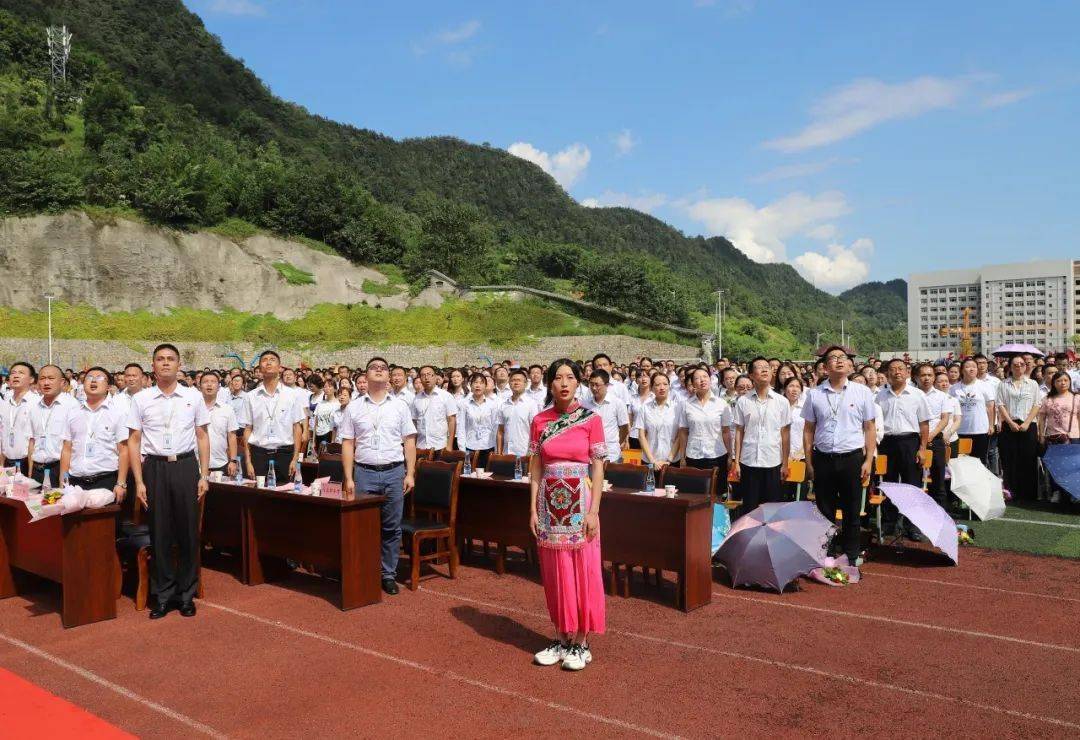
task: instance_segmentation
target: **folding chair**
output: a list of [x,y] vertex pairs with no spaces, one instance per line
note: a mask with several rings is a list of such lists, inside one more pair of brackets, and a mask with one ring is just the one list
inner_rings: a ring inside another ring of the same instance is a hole
[[806,479],[806,463],[802,460],[791,460],[789,463],[788,475],[784,482],[796,484],[796,501],[801,500],[801,488]]
[[644,464],[643,454],[640,449],[627,449],[622,451],[622,462],[625,464]]

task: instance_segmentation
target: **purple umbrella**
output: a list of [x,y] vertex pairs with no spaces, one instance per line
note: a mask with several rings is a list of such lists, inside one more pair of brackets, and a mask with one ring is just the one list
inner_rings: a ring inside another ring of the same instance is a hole
[[917,527],[929,540],[934,545],[946,553],[954,563],[958,563],[958,538],[956,524],[946,511],[921,489],[909,484],[882,482],[879,486],[881,491],[896,507],[900,514]]
[[991,353],[995,356],[1025,354],[1031,354],[1038,357],[1045,357],[1044,353],[1037,349],[1033,344],[1012,343],[1010,344],[1004,344],[1000,346]]
[[718,550],[717,556],[727,569],[734,585],[756,585],[781,591],[789,582],[821,565],[825,557],[827,543],[836,526],[823,517],[813,502],[799,501],[784,503],[765,503],[740,518],[732,527]]

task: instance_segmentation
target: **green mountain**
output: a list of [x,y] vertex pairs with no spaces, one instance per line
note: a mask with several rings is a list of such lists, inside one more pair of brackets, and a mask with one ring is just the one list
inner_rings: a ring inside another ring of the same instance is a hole
[[[394,140],[379,133],[329,121],[276,97],[177,0],[0,0],[0,168],[11,174],[0,185],[0,212],[21,213],[88,205],[131,209],[147,220],[181,228],[215,225],[236,218],[276,232],[320,240],[356,262],[398,264],[414,277],[430,266],[467,280],[512,282],[579,293],[588,299],[676,323],[694,324],[711,331],[715,289],[726,292],[725,353],[742,356],[752,353],[795,355],[806,352],[816,333],[836,330],[843,319],[861,351],[903,345],[903,333],[859,305],[817,290],[787,265],[753,263],[724,238],[689,237],[655,218],[626,208],[582,208],[539,167],[495,148],[446,137]],[[65,23],[75,36],[66,86],[49,84],[43,25]]]
[[840,294],[839,298],[852,310],[871,319],[881,330],[890,330],[896,333],[901,341],[891,346],[881,347],[881,349],[902,349],[906,347],[907,289],[907,282],[901,278],[885,282],[873,281],[858,285]]

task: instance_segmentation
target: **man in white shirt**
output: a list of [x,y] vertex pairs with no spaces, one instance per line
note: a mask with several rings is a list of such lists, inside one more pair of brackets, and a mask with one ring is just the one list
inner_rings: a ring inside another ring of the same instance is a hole
[[508,454],[524,458],[528,453],[529,442],[532,420],[540,410],[537,404],[526,395],[527,376],[524,370],[516,369],[510,372],[509,383],[512,395],[500,406],[496,444],[496,449],[499,454]]
[[39,396],[32,389],[37,377],[34,367],[28,363],[19,361],[13,364],[9,371],[9,397],[0,403],[0,447],[5,466],[14,466],[23,474],[29,474],[31,441],[33,432],[30,420],[30,412],[33,405],[37,403]]
[[952,419],[952,400],[950,396],[935,387],[935,369],[931,363],[921,363],[914,368],[919,389],[924,393],[930,414],[927,450],[931,452],[930,477],[928,492],[940,506],[946,508],[946,493],[944,475],[946,468],[945,450],[946,442],[943,432],[950,427]]
[[45,365],[38,373],[38,386],[42,396],[30,406],[30,420],[32,433],[29,449],[31,461],[31,476],[41,484],[47,472],[52,485],[61,485],[60,470],[60,457],[63,446],[63,433],[66,427],[68,413],[79,404],[72,395],[61,392],[64,381],[63,371],[57,365]]
[[127,474],[129,463],[127,447],[129,432],[127,425],[129,406],[108,396],[109,373],[101,367],[91,367],[84,376],[85,399],[68,414],[66,426],[62,434],[63,444],[60,461],[61,478],[67,473],[71,485],[78,486],[84,490],[105,489],[112,490],[118,503],[123,500],[127,490]]
[[541,410],[545,406],[547,390],[543,383],[543,379],[544,371],[541,365],[534,364],[530,366],[528,371],[529,377],[529,386],[525,393]]
[[739,481],[737,491],[742,502],[741,514],[753,511],[760,503],[779,502],[783,497],[783,482],[787,475],[790,444],[791,405],[785,398],[771,389],[772,371],[769,361],[763,357],[755,357],[749,364],[749,371],[754,383],[754,392],[742,396],[737,400],[734,410],[735,439],[733,448],[731,470],[735,479]]
[[607,371],[602,369],[594,369],[589,381],[589,388],[591,392],[591,399],[586,399],[583,405],[590,410],[599,415],[603,423],[605,439],[608,449],[608,461],[617,463],[621,461],[622,450],[626,449],[629,429],[629,416],[626,404],[617,399],[612,399],[610,377]]
[[608,386],[608,394],[628,408],[630,404],[629,390],[623,383],[611,383],[612,362],[609,356],[603,353],[599,353],[593,359],[593,373],[597,370],[604,370],[608,376],[606,383]]
[[130,408],[128,453],[139,503],[149,511],[151,542],[155,553],[176,553],[176,557],[153,557],[150,581],[152,607],[149,614],[151,619],[163,618],[175,601],[182,616],[193,617],[196,612],[193,600],[197,590],[199,559],[199,502],[208,490],[208,468],[210,449],[207,431],[209,416],[200,393],[196,390],[179,385],[180,352],[173,344],[163,344],[154,349],[152,366],[156,385],[135,395]]
[[388,386],[390,370],[385,358],[373,357],[367,364],[368,391],[364,397],[350,403],[346,408],[338,429],[338,437],[342,443],[343,487],[347,496],[353,496],[358,491],[386,496],[381,508],[381,532],[382,536],[381,577],[383,591],[391,595],[397,594],[396,574],[402,533],[401,528],[404,496],[413,489],[416,454],[416,431],[409,408],[402,400],[390,396]]
[[852,365],[845,348],[831,345],[823,354],[827,375],[824,382],[808,391],[803,411],[807,479],[813,479],[817,506],[826,518],[835,522],[837,508],[841,508],[843,516],[840,540],[843,551],[854,566],[861,563],[860,529],[861,481],[869,478],[876,449],[875,410],[873,394],[866,386],[848,380]]
[[457,422],[457,402],[450,394],[436,386],[437,373],[432,365],[425,365],[420,368],[419,376],[423,390],[416,394],[411,403],[411,412],[417,432],[417,449],[424,449],[452,451],[453,447],[452,441],[455,437]]
[[495,384],[494,392],[499,401],[504,401],[510,398],[512,393],[509,383],[509,371],[504,365],[496,365],[493,370],[493,376]]
[[393,366],[390,371],[390,380],[389,393],[392,397],[397,398],[405,402],[407,406],[410,405],[415,395],[410,386],[410,385],[405,367]]
[[243,441],[248,477],[252,479],[267,472],[270,461],[274,463],[275,476],[279,485],[293,478],[299,456],[302,450],[302,425],[306,417],[303,404],[299,396],[281,383],[280,377],[282,369],[279,356],[274,350],[266,350],[260,356],[259,361],[263,382],[244,397],[244,403],[238,422],[244,428]]
[[[986,387],[991,398],[996,398],[998,389],[1001,381],[995,374],[989,371],[990,360],[984,355],[978,354],[974,357],[978,371],[976,377],[977,381]],[[1001,466],[999,450],[999,438],[997,432],[998,430],[991,417],[987,453],[987,466],[996,474],[1001,475]]]
[[231,479],[236,475],[237,439],[235,432],[240,428],[234,411],[230,404],[221,401],[219,396],[220,382],[218,374],[214,371],[207,371],[201,377],[199,387],[209,415],[208,435],[210,446],[209,470],[222,472]]
[[[924,393],[908,383],[909,375],[905,361],[900,358],[891,358],[885,365],[887,385],[877,392],[876,399],[882,410],[884,434],[879,450],[887,459],[887,470],[882,480],[907,484],[922,489],[922,453],[926,450],[929,437],[929,424],[933,418]],[[882,512],[883,525],[886,532],[893,532],[899,515],[896,508],[887,497]],[[922,537],[916,528],[909,523],[907,531],[908,537],[918,542]]]

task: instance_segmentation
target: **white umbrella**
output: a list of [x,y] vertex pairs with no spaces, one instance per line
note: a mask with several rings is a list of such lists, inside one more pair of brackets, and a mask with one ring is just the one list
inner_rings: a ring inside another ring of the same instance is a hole
[[960,456],[950,460],[948,464],[951,476],[951,487],[953,494],[963,501],[980,520],[985,521],[1001,517],[1006,510],[1002,487],[1002,481],[984,466],[978,458],[967,456]]

